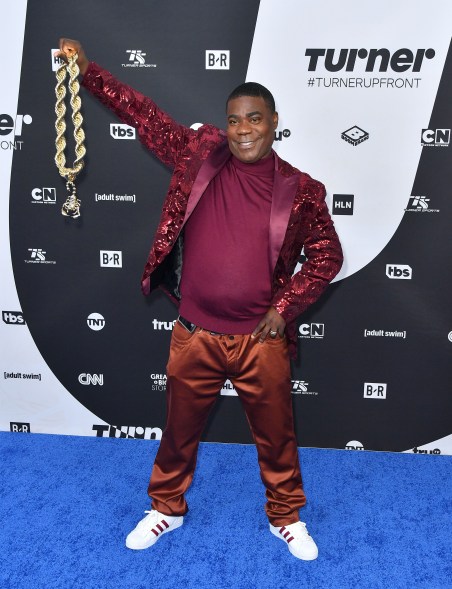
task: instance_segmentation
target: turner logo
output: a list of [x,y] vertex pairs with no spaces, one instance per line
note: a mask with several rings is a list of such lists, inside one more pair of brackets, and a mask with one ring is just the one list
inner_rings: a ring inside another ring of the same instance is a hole
[[450,141],[451,129],[422,129],[421,138],[421,142],[422,146],[435,147],[449,147]]
[[0,148],[3,150],[22,150],[23,141],[16,139],[22,135],[23,125],[28,125],[32,123],[32,117],[27,114],[23,115],[17,114],[14,118],[8,114],[0,114]]
[[85,385],[98,385],[103,386],[104,382],[104,378],[103,374],[94,374],[82,373],[78,376],[78,380],[80,384]]
[[341,133],[341,138],[354,146],[356,146],[370,138],[369,137],[369,133],[357,126],[355,124],[354,126],[345,131]]
[[11,325],[25,325],[26,323],[23,316],[22,312],[4,311],[2,311],[2,318],[4,322],[5,323]]
[[386,274],[388,278],[395,279],[412,279],[412,269],[409,265],[387,264],[386,267]]
[[305,50],[305,56],[309,58],[309,62],[308,71],[316,71],[319,64],[329,72],[337,72],[345,69],[346,73],[354,71],[356,66],[360,66],[365,65],[365,72],[387,72],[388,68],[395,72],[399,73],[407,71],[411,69],[412,72],[420,72],[424,59],[433,59],[435,55],[435,51],[431,48],[427,49],[418,49],[414,51],[407,48],[402,48],[393,52],[386,48],[376,49],[342,49],[310,48]]
[[136,138],[135,128],[125,124],[110,123],[110,134],[112,138],[117,139],[125,139],[132,140]]
[[45,187],[43,188],[34,188],[31,193],[33,199],[32,203],[47,204],[56,204],[56,192],[55,188]]
[[387,385],[386,383],[364,383],[364,398],[381,399],[386,399]]
[[205,55],[205,69],[226,70],[230,69],[230,50],[206,50]]

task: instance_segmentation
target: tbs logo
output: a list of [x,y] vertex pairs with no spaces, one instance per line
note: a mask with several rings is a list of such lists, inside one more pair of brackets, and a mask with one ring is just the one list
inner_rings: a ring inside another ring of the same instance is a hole
[[230,69],[230,50],[206,50],[205,57],[205,69],[228,70]]
[[105,267],[122,268],[122,251],[100,250],[100,266]]
[[422,129],[421,140],[422,146],[431,146],[448,147],[450,143],[450,139],[451,129]]
[[56,192],[55,188],[43,187],[45,188],[34,188],[31,193],[32,197],[35,202],[43,203],[47,203],[56,204]]
[[387,387],[387,383],[364,383],[364,398],[382,399],[386,399]]
[[2,311],[2,316],[4,323],[12,325],[25,325],[26,323],[23,316],[22,312],[4,311]]
[[386,267],[386,274],[388,278],[395,279],[412,279],[412,269],[409,265],[405,265],[387,264]]
[[347,142],[355,146],[369,139],[369,133],[359,127],[355,125],[354,126],[345,131],[341,133],[341,138]]
[[131,140],[136,138],[135,128],[125,124],[116,124],[112,123],[110,126],[110,134],[112,138],[117,139],[127,139]]

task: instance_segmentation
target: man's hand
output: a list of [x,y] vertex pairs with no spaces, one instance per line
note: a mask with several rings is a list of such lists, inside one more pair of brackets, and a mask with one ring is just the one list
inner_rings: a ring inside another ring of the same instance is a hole
[[284,320],[274,307],[270,307],[270,308],[264,317],[259,323],[253,332],[251,337],[254,338],[259,336],[259,342],[263,343],[267,336],[273,338],[278,337],[283,337],[286,324]]
[[84,51],[80,42],[78,41],[65,38],[61,38],[59,41],[59,46],[60,50],[54,54],[59,57],[67,61],[67,59],[76,53],[78,54],[77,62],[81,74],[84,75],[89,65],[89,61]]

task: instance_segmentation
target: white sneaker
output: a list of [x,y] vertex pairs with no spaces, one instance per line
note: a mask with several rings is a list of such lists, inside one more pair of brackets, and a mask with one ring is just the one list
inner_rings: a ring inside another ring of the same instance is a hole
[[126,548],[137,550],[145,549],[155,544],[162,535],[183,525],[183,516],[168,516],[155,510],[145,511],[148,515],[142,519],[132,531],[128,535],[126,539]]
[[270,532],[287,543],[290,553],[295,557],[304,560],[315,560],[318,555],[318,549],[314,541],[307,531],[306,524],[303,522],[298,521],[296,523],[280,527],[276,527],[270,524]]

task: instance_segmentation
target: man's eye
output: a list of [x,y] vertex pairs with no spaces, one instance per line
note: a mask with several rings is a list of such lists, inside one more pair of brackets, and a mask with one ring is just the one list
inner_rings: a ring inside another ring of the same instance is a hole
[[259,123],[260,121],[260,119],[256,117],[257,118],[252,118],[251,121],[253,123]]

